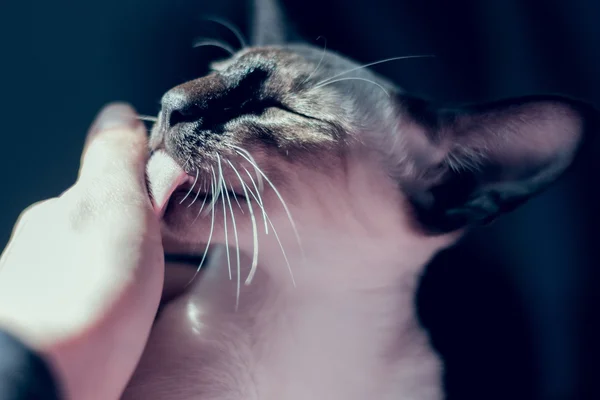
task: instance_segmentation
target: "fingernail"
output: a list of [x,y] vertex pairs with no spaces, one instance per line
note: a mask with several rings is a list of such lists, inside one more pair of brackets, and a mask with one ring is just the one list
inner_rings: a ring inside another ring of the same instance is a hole
[[113,103],[104,107],[97,116],[90,130],[90,133],[118,128],[135,128],[140,122],[134,109],[129,105],[125,103]]

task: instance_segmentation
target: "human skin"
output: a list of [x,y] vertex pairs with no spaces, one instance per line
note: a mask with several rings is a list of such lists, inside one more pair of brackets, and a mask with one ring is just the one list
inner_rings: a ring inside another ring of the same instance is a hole
[[153,211],[146,187],[145,170],[148,153],[146,130],[131,107],[124,104],[113,104],[103,110],[89,131],[81,159],[81,165],[76,183],[61,195],[32,205],[21,214],[14,228],[12,236],[0,259],[0,327],[22,339],[26,344],[43,355],[50,365],[64,396],[69,399],[94,400],[118,399],[140,358],[160,301],[164,272],[164,259],[158,218]]

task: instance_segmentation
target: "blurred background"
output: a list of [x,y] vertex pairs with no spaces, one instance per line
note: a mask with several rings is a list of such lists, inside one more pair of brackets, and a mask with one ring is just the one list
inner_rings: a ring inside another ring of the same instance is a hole
[[[445,382],[449,399],[600,399],[598,336],[598,298],[600,278],[596,265],[600,257],[597,228],[600,222],[598,180],[600,144],[597,132],[592,132],[576,163],[561,181],[539,197],[491,226],[472,232],[457,247],[443,253],[427,268],[417,300],[420,314],[446,364]],[[209,36],[236,45],[235,37],[223,27],[202,21],[201,16],[219,16],[231,22],[248,36],[252,0],[111,0],[82,2],[74,0],[31,0],[18,2],[3,1],[0,6],[0,244],[4,246],[20,210],[37,200],[58,195],[74,181],[86,129],[100,106],[116,99],[130,102],[143,114],[156,114],[161,96],[170,87],[205,73],[208,61],[227,55],[217,48],[192,49],[193,39]],[[324,36],[328,47],[364,63],[395,56],[435,53],[436,59],[407,60],[379,65],[373,68],[410,92],[441,104],[456,105],[531,94],[560,94],[584,100],[600,108],[600,3],[596,0],[325,0],[283,0],[291,20],[308,41],[322,47]]]

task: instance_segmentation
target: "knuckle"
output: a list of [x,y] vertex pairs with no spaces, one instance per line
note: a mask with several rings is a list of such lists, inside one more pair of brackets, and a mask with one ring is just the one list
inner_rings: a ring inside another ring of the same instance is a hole
[[32,204],[23,210],[18,217],[13,229],[13,235],[24,226],[27,222],[47,219],[56,213],[54,211],[55,198],[50,198],[52,199],[43,200]]
[[23,210],[18,219],[29,219],[37,215],[48,212],[52,207],[54,203],[54,198],[50,199],[39,201],[32,204]]
[[81,230],[100,224],[109,224],[116,219],[121,220],[129,218],[136,218],[139,212],[145,205],[141,196],[134,191],[126,187],[108,184],[104,181],[97,182],[92,180],[84,184],[79,185],[68,207],[68,211],[69,225],[76,230]]

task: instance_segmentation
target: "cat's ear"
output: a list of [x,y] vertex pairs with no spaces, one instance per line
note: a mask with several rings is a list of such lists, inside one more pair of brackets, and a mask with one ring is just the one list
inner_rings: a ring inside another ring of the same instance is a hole
[[251,32],[250,45],[255,46],[283,45],[292,41],[299,41],[300,38],[292,23],[287,16],[283,2],[283,0],[252,0]]
[[448,232],[471,225],[489,222],[504,212],[512,210],[555,181],[570,164],[581,141],[589,112],[586,107],[578,103],[555,98],[524,98],[484,106],[447,110],[435,109],[425,102],[405,102],[413,107],[411,114],[416,117],[425,137],[420,138],[419,159],[413,164],[422,169],[412,178],[416,181],[407,184],[408,193],[420,220],[428,229],[440,232]]

